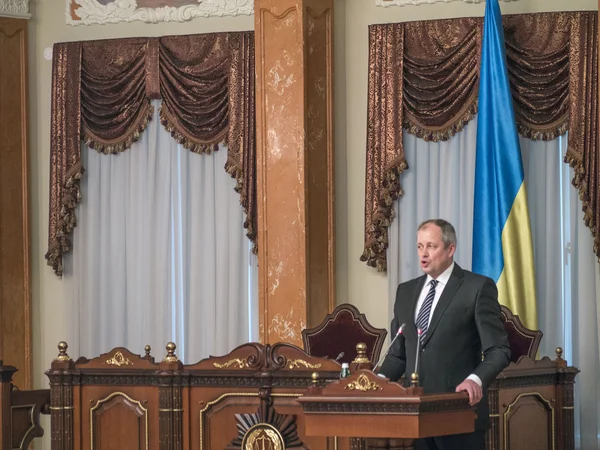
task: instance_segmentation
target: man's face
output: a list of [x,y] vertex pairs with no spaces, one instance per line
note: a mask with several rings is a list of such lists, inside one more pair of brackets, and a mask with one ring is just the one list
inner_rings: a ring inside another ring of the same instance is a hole
[[417,247],[421,268],[424,273],[428,274],[435,279],[451,265],[453,260],[453,255],[455,251],[455,244],[449,244],[446,248],[442,240],[441,228],[434,224],[427,224],[417,233]]

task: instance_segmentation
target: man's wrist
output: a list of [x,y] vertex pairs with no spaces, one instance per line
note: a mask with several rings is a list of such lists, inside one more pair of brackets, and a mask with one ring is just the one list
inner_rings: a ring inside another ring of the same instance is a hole
[[468,376],[467,379],[471,380],[478,384],[479,387],[482,387],[482,382],[480,378],[476,375],[474,374],[472,374]]

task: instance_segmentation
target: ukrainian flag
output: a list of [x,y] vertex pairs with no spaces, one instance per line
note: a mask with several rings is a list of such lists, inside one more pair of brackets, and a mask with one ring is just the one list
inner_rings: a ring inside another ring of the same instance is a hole
[[499,301],[517,314],[528,328],[537,329],[535,278],[532,242],[523,168],[507,69],[502,21],[498,0],[486,0],[480,74],[476,158],[474,216],[473,233],[473,271],[487,276],[496,281],[499,293]]

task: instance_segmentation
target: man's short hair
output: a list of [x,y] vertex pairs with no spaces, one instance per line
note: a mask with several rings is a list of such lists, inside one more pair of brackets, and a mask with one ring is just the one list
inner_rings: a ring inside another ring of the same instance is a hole
[[437,219],[430,219],[425,221],[420,224],[417,231],[419,231],[428,225],[432,224],[437,226],[441,229],[442,239],[446,249],[451,243],[456,245],[457,241],[456,233],[454,227],[447,221],[443,219]]

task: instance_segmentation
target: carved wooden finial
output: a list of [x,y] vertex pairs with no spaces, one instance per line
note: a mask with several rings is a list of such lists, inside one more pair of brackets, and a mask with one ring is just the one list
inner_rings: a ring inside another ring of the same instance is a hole
[[176,348],[177,348],[175,343],[171,342],[169,342],[166,346],[167,354],[164,359],[163,362],[169,362],[167,363],[177,362],[178,358],[175,353]]
[[311,376],[312,382],[314,387],[315,386],[318,384],[320,378],[318,372],[313,372]]
[[419,384],[419,378],[418,374],[413,372],[411,375],[411,387],[417,387]]
[[563,349],[561,347],[557,347],[555,351],[557,358],[558,361],[562,360]]
[[71,359],[67,353],[68,345],[65,341],[61,341],[58,345],[59,353],[57,357],[56,356],[55,361],[71,361]]
[[353,363],[362,364],[366,364],[370,363],[370,361],[366,353],[367,349],[367,345],[365,343],[361,342],[356,345],[357,355],[353,362]]

